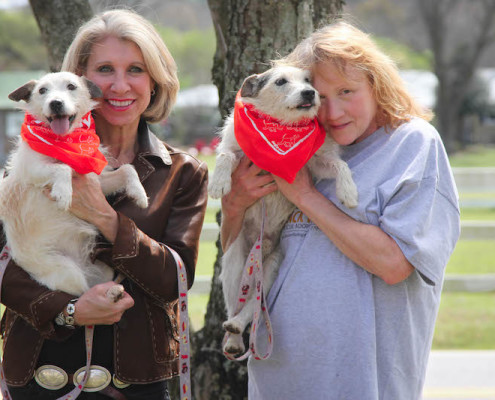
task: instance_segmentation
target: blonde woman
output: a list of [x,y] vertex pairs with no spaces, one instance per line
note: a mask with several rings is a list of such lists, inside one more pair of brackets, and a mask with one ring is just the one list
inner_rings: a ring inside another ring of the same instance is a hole
[[[274,349],[270,359],[263,361],[249,360],[249,399],[304,399],[415,400],[420,399],[440,298],[444,269],[458,239],[460,229],[458,197],[448,159],[438,132],[428,123],[432,113],[422,109],[408,93],[395,65],[366,34],[346,22],[340,21],[316,31],[280,62],[312,70],[314,85],[320,94],[322,104],[318,116],[327,133],[342,146],[342,156],[351,169],[359,191],[359,206],[348,210],[336,198],[334,180],[324,180],[314,185],[306,169],[301,170],[292,185],[273,175],[276,186],[298,207],[284,228],[281,238],[284,255],[279,274],[267,298],[274,335]],[[237,234],[238,221],[252,200],[241,193],[251,193],[253,198],[272,190],[256,167],[245,160],[235,172],[233,191],[223,199],[222,243],[230,244]],[[266,336],[262,330],[260,340]]]
[[[148,128],[147,123],[161,121],[167,116],[175,100],[179,88],[175,63],[167,48],[151,24],[136,13],[125,10],[113,10],[97,15],[80,28],[65,57],[63,69],[85,76],[99,86],[103,93],[99,106],[93,113],[97,133],[110,154],[109,163],[115,167],[125,163],[133,163],[149,198],[149,207],[143,211],[123,195],[106,200],[99,186],[95,186],[83,175],[75,175],[73,179],[74,192],[71,210],[77,216],[95,225],[101,233],[101,242],[94,255],[126,277],[124,281],[125,297],[114,304],[106,299],[105,292],[112,283],[96,285],[77,299],[66,293],[51,291],[37,283],[12,262],[8,265],[3,283],[2,302],[7,306],[6,323],[2,325],[5,337],[4,360],[5,373],[13,399],[55,399],[69,392],[73,387],[72,375],[86,363],[83,325],[95,325],[92,363],[107,376],[97,392],[82,392],[79,399],[135,399],[158,400],[169,399],[166,380],[178,374],[177,297],[177,273],[174,259],[166,245],[177,251],[185,263],[189,286],[193,282],[200,233],[207,201],[207,167],[193,157],[160,141]],[[40,377],[44,367],[51,372],[51,378]],[[56,318],[62,312],[65,316],[69,310],[74,319]],[[66,385],[58,386],[63,377],[69,378]]]

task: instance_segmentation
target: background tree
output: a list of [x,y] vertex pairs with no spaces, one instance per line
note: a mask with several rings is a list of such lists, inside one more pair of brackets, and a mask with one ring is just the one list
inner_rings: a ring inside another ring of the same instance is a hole
[[30,4],[41,32],[42,39],[48,52],[48,60],[51,71],[59,71],[62,63],[65,52],[72,40],[79,26],[84,22],[92,17],[93,13],[88,0],[72,0],[69,2],[65,0],[29,0]]
[[[436,112],[437,116],[437,127],[441,134],[448,151],[456,150],[456,143],[464,143],[464,116],[461,109],[473,79],[474,74],[484,50],[495,38],[493,26],[495,21],[495,0],[479,0],[475,1],[463,0],[416,0],[425,23],[434,57],[434,71],[438,79]],[[467,22],[465,16],[468,12],[471,17]]]
[[[233,105],[235,95],[246,77],[254,73],[260,73],[267,69],[269,61],[290,52],[298,42],[319,26],[340,13],[344,4],[343,0],[331,0],[272,1],[260,0],[247,2],[243,0],[208,0],[216,33],[217,43],[212,74],[214,83],[218,88],[220,103],[220,112],[224,118]],[[219,280],[221,249],[217,240],[218,255],[214,268],[214,274],[204,327],[193,336],[193,391],[195,400],[224,399],[247,399],[247,374],[245,363],[230,362],[222,355],[221,346],[223,335],[222,323],[225,319],[225,309]]]

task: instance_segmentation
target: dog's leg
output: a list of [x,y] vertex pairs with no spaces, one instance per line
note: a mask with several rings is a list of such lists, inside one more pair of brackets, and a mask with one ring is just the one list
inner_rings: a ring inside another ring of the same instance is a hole
[[105,195],[116,193],[124,190],[128,196],[134,200],[139,207],[144,208],[148,207],[148,198],[135,169],[131,164],[124,164],[117,169],[112,171],[103,171],[99,178],[102,189]]
[[236,168],[239,162],[239,160],[235,153],[231,152],[221,152],[216,159],[216,165],[208,187],[208,191],[211,198],[220,198],[230,192],[231,188],[231,175]]
[[347,164],[343,161],[339,159],[334,160],[332,167],[335,171],[336,187],[336,194],[339,199],[346,207],[351,208],[355,208],[358,204],[358,191],[356,186],[352,178],[352,173]]
[[[40,252],[44,249],[39,249],[35,246],[26,245],[19,248],[18,254],[12,254],[18,264],[23,266],[24,269],[35,276],[38,281],[53,290],[60,290],[78,296],[88,290],[89,286],[83,271],[72,258],[60,254],[45,252]],[[39,254],[45,254],[40,258]]]
[[[231,333],[242,333],[246,327],[252,320],[257,300],[255,294],[254,295],[255,287],[251,288],[250,287],[251,293],[243,307],[238,314],[237,314],[224,323],[224,328]],[[278,273],[279,266],[283,255],[278,247],[263,261],[263,291],[265,299]]]
[[[227,316],[229,320],[234,316],[239,302],[238,295],[245,262],[248,252],[243,232],[241,231],[236,239],[227,250],[222,257],[222,270],[220,275],[220,279],[222,283],[225,304],[227,311]],[[241,333],[236,331],[233,327],[234,333]]]
[[223,351],[226,353],[233,355],[243,354],[245,351],[245,347],[242,334],[236,334],[229,332],[227,332],[227,339],[223,347]]
[[[224,323],[224,328],[228,331],[227,339],[223,347],[223,351],[232,355],[244,353],[245,349],[242,333],[246,327],[252,320],[257,300],[254,294],[254,288],[251,288],[252,291],[245,304],[238,314]],[[281,250],[278,246],[266,259],[263,263],[263,289],[265,300],[277,275],[282,256]]]
[[332,140],[327,138],[322,146],[314,156],[312,157],[308,163],[309,168],[313,176],[317,181],[321,179],[328,179],[335,178],[336,182],[336,194],[339,200],[348,208],[355,208],[358,204],[358,190],[352,178],[352,173],[346,162],[341,159],[339,155],[339,146]]
[[51,196],[61,210],[68,210],[71,204],[72,198],[72,174],[73,172],[72,168],[65,164],[61,163],[50,163],[41,163],[37,164],[36,171],[30,171],[31,177],[33,178],[32,182],[36,182],[41,186],[46,186],[51,187],[50,192]]
[[240,283],[248,250],[243,232],[242,230],[236,239],[225,253],[222,259],[222,271],[220,275],[220,279],[222,283],[223,289],[224,299],[227,311],[228,320],[224,322],[223,326],[230,334],[227,341],[224,346],[224,351],[233,354],[243,353],[245,349],[242,338],[242,332],[246,325],[230,324],[237,310],[237,306],[239,302],[238,296]]

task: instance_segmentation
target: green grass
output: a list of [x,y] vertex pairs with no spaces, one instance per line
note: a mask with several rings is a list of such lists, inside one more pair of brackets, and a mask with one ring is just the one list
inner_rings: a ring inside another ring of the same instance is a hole
[[495,260],[493,248],[495,242],[490,240],[468,241],[467,240],[458,242],[446,268],[446,274],[476,274],[495,273]]
[[217,253],[217,249],[215,243],[211,242],[201,241],[199,247],[198,262],[196,268],[196,275],[199,276],[213,276],[213,266],[216,259]]
[[[461,211],[461,219],[467,221],[476,220],[487,221],[491,221],[495,220],[495,208],[462,208]],[[491,198],[495,198],[495,195],[494,197]]]
[[442,296],[434,335],[433,344],[434,349],[495,349],[495,293],[443,293]]
[[449,156],[450,162],[452,167],[495,167],[495,146],[491,145],[477,145],[475,146],[471,146],[464,150],[460,152],[455,153]]
[[209,294],[191,294],[188,296],[189,312],[190,324],[191,328],[191,332],[196,331],[202,328],[204,324],[204,320],[206,312],[206,308],[208,303],[209,298]]

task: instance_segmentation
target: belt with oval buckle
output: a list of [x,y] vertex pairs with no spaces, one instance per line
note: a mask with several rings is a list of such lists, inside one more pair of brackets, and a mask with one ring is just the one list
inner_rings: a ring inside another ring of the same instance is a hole
[[[44,388],[50,390],[57,390],[63,388],[69,381],[69,375],[60,367],[53,365],[43,365],[36,370],[34,378],[37,383]],[[113,379],[114,386],[120,389],[131,386],[121,381],[113,375],[104,367],[96,365],[91,365],[90,368],[89,377],[82,391],[91,392],[96,392],[105,389]],[[72,375],[72,381],[76,387],[83,379],[85,371],[85,367],[82,367]]]

